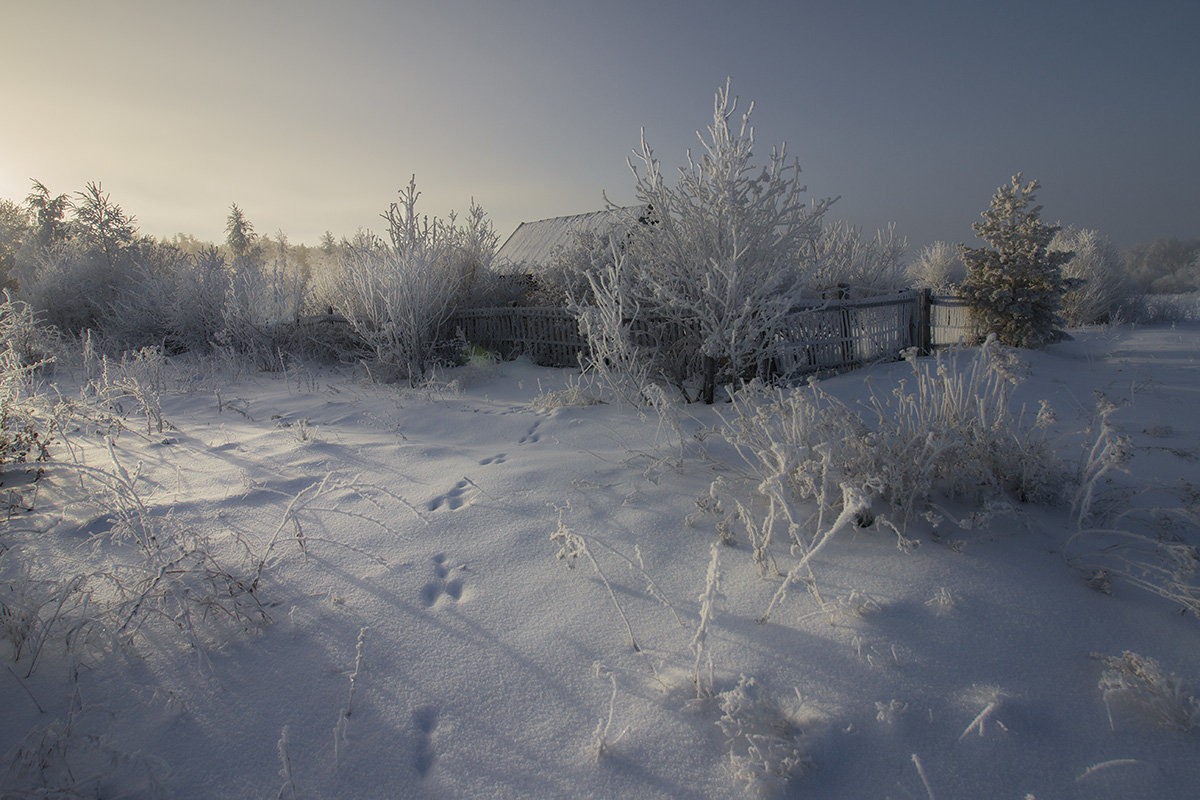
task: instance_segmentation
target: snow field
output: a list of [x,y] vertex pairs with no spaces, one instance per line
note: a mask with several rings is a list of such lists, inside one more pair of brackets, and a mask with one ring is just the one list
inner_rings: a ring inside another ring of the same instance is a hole
[[[208,532],[221,548],[240,537],[257,553],[281,529],[259,595],[272,622],[248,633],[215,619],[200,626],[206,646],[198,653],[166,619],[151,618],[131,644],[115,646],[99,634],[71,649],[49,644],[31,676],[20,659],[0,679],[0,750],[12,754],[32,730],[55,725],[78,782],[93,773],[103,794],[151,795],[151,773],[172,797],[733,797],[745,795],[747,775],[787,797],[1189,797],[1200,776],[1196,734],[1161,727],[1131,703],[1104,703],[1101,656],[1142,653],[1188,681],[1200,680],[1196,618],[1172,614],[1173,604],[1114,579],[1110,595],[1093,590],[1059,552],[1072,526],[1067,508],[1016,504],[975,530],[917,520],[906,531],[921,546],[904,555],[889,532],[860,527],[831,541],[814,561],[815,593],[803,581],[759,624],[781,578],[760,576],[744,537],[716,551],[720,590],[708,616],[701,663],[711,657],[714,697],[696,699],[696,637],[716,533],[694,503],[734,456],[717,438],[692,436],[720,423],[712,408],[678,409],[674,425],[609,404],[539,410],[538,396],[567,386],[571,374],[519,362],[454,369],[432,386],[412,390],[360,383],[344,372],[313,367],[304,381],[292,375],[244,374],[231,382],[197,377],[179,360],[160,394],[162,416],[174,427],[139,437],[144,421],[131,414],[113,447],[120,464],[133,471],[148,512]],[[1200,426],[1192,412],[1200,385],[1200,328],[1096,328],[1026,358],[1031,372],[1014,397],[1034,410],[1046,398],[1057,411],[1061,456],[1078,459],[1097,388],[1118,405],[1111,423],[1131,439],[1132,459],[1101,493],[1103,510],[1194,504]],[[7,520],[5,568],[16,553],[35,555],[40,569],[64,571],[126,552],[104,539],[111,515],[74,491],[70,471],[49,468],[33,512]],[[888,390],[909,368],[895,363],[828,379],[821,387],[850,405]],[[79,432],[70,438],[81,462],[101,468],[108,457],[98,436]],[[556,560],[559,525],[582,538],[592,559]],[[1,785],[14,796],[34,794],[30,773],[11,769]],[[776,780],[753,769],[755,742],[782,773]],[[979,509],[948,502],[944,509],[961,522]],[[774,552],[785,572],[795,560],[781,545]],[[1195,542],[1195,529],[1180,525],[1170,532]],[[612,704],[605,753],[596,754]],[[293,519],[301,524],[307,555],[298,547]],[[639,645],[632,648],[614,596]]]

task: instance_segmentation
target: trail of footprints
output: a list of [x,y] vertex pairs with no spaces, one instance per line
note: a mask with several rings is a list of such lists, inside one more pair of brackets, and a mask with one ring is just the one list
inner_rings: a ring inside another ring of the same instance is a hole
[[[443,508],[450,510],[457,510],[468,504],[471,496],[479,489],[471,481],[464,477],[460,480],[447,492],[437,496],[430,500],[427,506],[428,510],[433,512]],[[501,453],[482,459],[477,463],[482,466],[506,464],[507,454]]]
[[454,602],[460,601],[463,594],[463,583],[460,577],[450,577],[451,572],[462,567],[451,567],[446,564],[446,554],[437,554],[431,558],[435,574],[435,578],[424,585],[421,590],[421,599],[426,607],[431,607],[443,596]]
[[415,709],[413,713],[413,723],[417,734],[417,738],[413,762],[413,766],[419,777],[424,778],[431,769],[436,758],[433,743],[439,716],[437,708],[430,706]]

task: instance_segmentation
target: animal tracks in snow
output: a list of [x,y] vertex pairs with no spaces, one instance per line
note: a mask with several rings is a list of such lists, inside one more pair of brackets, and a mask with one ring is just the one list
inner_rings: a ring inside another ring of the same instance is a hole
[[438,554],[431,558],[433,565],[435,577],[421,588],[421,599],[426,607],[432,607],[443,595],[453,602],[457,602],[462,599],[464,588],[462,579],[456,576],[451,578],[453,571],[462,569],[462,565],[454,567],[446,565],[446,554]]
[[543,421],[540,419],[532,425],[527,432],[518,442],[519,445],[534,443],[537,443],[540,439],[540,435],[537,431]]
[[506,453],[501,453],[494,456],[488,457],[483,459],[478,462],[479,465],[483,466],[495,464],[504,464],[506,461]]
[[417,738],[413,760],[413,766],[418,775],[423,778],[427,775],[436,759],[436,754],[433,748],[433,742],[437,727],[439,712],[435,707],[427,706],[414,710],[413,715],[413,723],[416,730]]
[[456,483],[454,487],[447,492],[432,499],[427,506],[429,511],[436,511],[444,507],[450,510],[457,510],[467,504],[474,488],[471,482],[464,478]]

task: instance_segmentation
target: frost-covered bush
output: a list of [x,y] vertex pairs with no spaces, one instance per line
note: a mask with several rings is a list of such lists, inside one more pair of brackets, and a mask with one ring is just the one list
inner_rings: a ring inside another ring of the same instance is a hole
[[1087,325],[1112,319],[1129,294],[1131,286],[1126,276],[1119,253],[1108,238],[1094,230],[1068,227],[1059,230],[1049,245],[1050,251],[1066,251],[1074,254],[1062,267],[1062,274],[1071,284],[1062,299],[1062,316],[1069,326]]
[[1183,240],[1168,238],[1136,246],[1124,253],[1123,260],[1126,272],[1141,292],[1153,294],[1179,294],[1200,291],[1200,239]]
[[[1057,500],[1066,473],[1053,454],[1048,430],[1055,417],[1045,405],[1032,421],[1012,406],[1013,389],[1023,378],[1023,366],[1011,351],[992,338],[970,357],[961,352],[924,361],[910,354],[911,379],[901,381],[884,396],[873,394],[862,408],[851,407],[826,394],[814,380],[807,387],[786,390],[751,384],[733,397],[733,413],[719,433],[737,449],[746,467],[742,485],[718,479],[701,505],[721,515],[724,526],[739,522],[755,544],[760,567],[766,569],[772,541],[782,534],[806,552],[818,546],[832,519],[854,504],[859,524],[872,524],[871,505],[884,502],[900,527],[938,498],[957,498],[980,506],[1005,498],[1026,502]],[[815,514],[803,510],[806,503],[816,503]]]
[[32,253],[32,261],[19,265],[17,297],[31,305],[45,322],[61,331],[76,334],[96,326],[106,310],[118,296],[119,289],[130,277],[126,271],[114,269],[101,253],[89,247],[79,239],[64,239]]
[[966,268],[962,261],[958,246],[946,242],[938,241],[926,246],[908,267],[908,279],[913,287],[931,289],[936,292],[952,292],[964,282],[966,275]]
[[260,368],[271,368],[278,364],[280,353],[291,350],[297,322],[305,308],[307,292],[306,276],[290,262],[277,259],[268,264],[257,260],[244,259],[233,268],[223,309],[222,343],[252,357]]
[[904,288],[905,272],[902,261],[908,246],[906,238],[896,233],[895,222],[876,232],[873,238],[867,239],[859,228],[840,222],[825,226],[807,251],[804,261],[804,280],[807,285],[815,289],[827,289],[837,286],[844,287],[851,292],[857,289],[890,291]]
[[529,304],[545,306],[566,306],[573,304],[583,307],[596,303],[588,276],[596,276],[608,266],[613,255],[608,238],[589,231],[575,232],[568,242],[558,247],[553,253],[549,264],[532,276],[532,286],[529,293]]
[[804,732],[794,711],[786,709],[752,678],[742,675],[735,687],[716,696],[723,716],[717,721],[729,747],[727,769],[734,780],[754,792],[771,793],[781,791],[793,777],[798,775],[811,764],[801,742]]
[[[668,184],[644,136],[632,167],[638,205],[648,209],[647,224],[628,224],[630,234],[617,256],[623,258],[620,281],[604,279],[590,284],[598,305],[608,307],[596,316],[619,328],[605,331],[607,341],[631,341],[650,376],[672,383],[694,400],[694,382],[703,382],[702,396],[711,401],[715,384],[733,381],[754,366],[804,290],[797,257],[820,234],[820,221],[831,200],[805,204],[798,162],[788,160],[782,147],[771,152],[764,167],[754,164],[750,109],[735,123],[736,102],[728,83],[715,94],[713,117],[698,158],[689,157],[674,186]],[[626,314],[611,313],[618,304]]]
[[138,349],[149,346],[158,346],[168,353],[206,350],[217,338],[217,334],[226,327],[225,306],[230,286],[230,278],[224,259],[214,246],[192,253],[184,253],[170,245],[157,246],[132,268],[132,280],[118,288],[110,305],[102,311],[97,324],[101,335],[109,345],[122,349]]
[[1200,322],[1200,291],[1183,294],[1145,294],[1128,297],[1120,306],[1119,313],[1123,319],[1146,324],[1184,322]]
[[1101,659],[1105,666],[1099,684],[1112,723],[1111,712],[1114,701],[1146,715],[1157,724],[1186,732],[1200,727],[1200,701],[1186,681],[1163,669],[1157,660],[1126,650],[1120,657],[1106,656]]
[[6,290],[0,308],[0,466],[46,460],[52,436],[47,416],[37,403],[35,382],[39,373],[53,361],[55,345],[53,333],[37,323],[32,308],[26,303],[14,301]]
[[420,217],[415,210],[418,197],[414,176],[400,193],[401,203],[393,203],[384,216],[389,226],[389,243],[372,236],[361,236],[347,248],[341,268],[346,290],[338,307],[373,352],[375,361],[387,378],[403,377],[413,384],[422,380],[435,360],[441,337],[462,289],[462,275],[452,262],[456,236],[453,226],[436,218]]
[[1033,205],[1039,184],[1035,179],[1024,185],[1019,172],[1009,184],[999,187],[990,206],[982,215],[984,221],[973,224],[973,229],[989,246],[985,248],[962,248],[962,258],[967,267],[967,275],[961,289],[979,328],[986,334],[995,334],[1003,344],[1021,347],[1036,347],[1062,338],[1060,309],[1063,296],[1068,287],[1060,267],[1071,258],[1071,252],[1049,251],[1049,244],[1059,228],[1043,224],[1039,218],[1041,207]]

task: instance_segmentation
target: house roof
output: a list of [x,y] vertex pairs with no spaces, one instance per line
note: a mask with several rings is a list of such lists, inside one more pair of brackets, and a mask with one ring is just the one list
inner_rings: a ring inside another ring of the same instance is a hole
[[586,233],[604,236],[636,219],[641,207],[627,207],[521,223],[498,250],[495,263],[519,266],[526,270],[539,271],[549,266],[557,249],[570,243],[575,234]]

